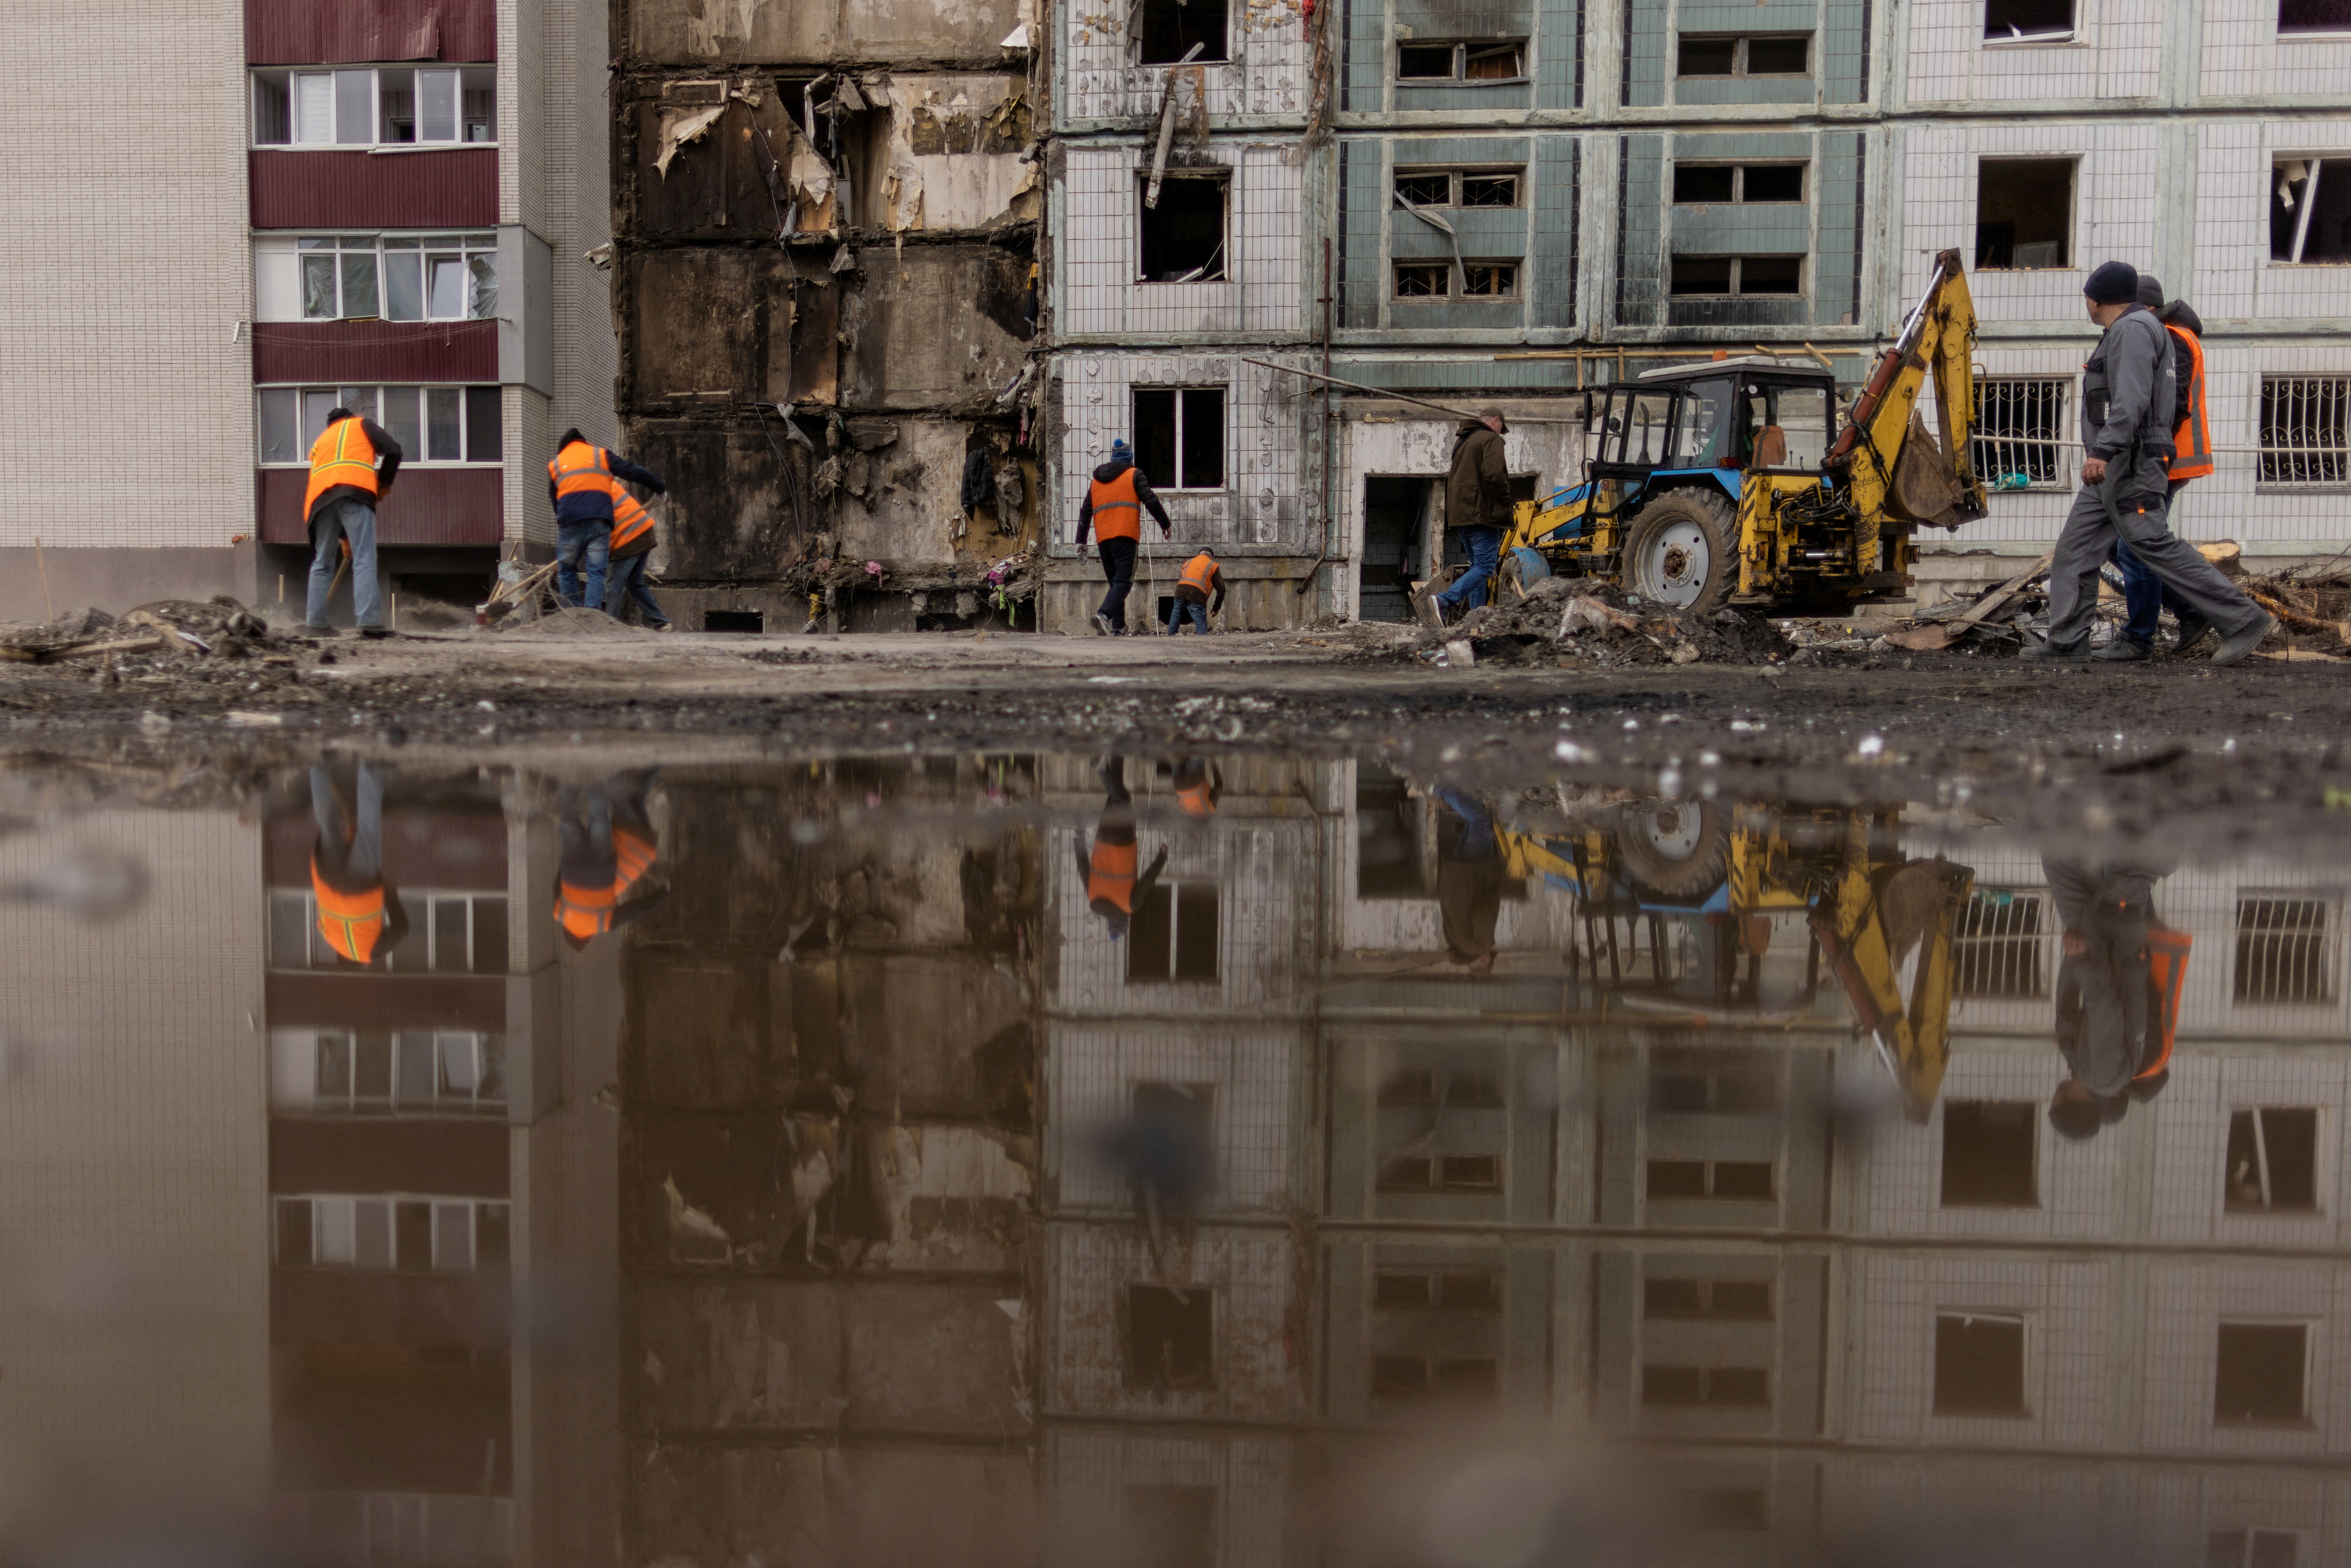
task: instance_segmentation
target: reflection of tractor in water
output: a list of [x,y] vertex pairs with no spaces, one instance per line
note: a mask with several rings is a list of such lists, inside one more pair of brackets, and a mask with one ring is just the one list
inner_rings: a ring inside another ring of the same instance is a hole
[[[1948,1057],[1946,1029],[1953,982],[1952,936],[1973,884],[1973,872],[1945,860],[1905,860],[1896,842],[1896,813],[1720,806],[1700,801],[1646,801],[1617,806],[1606,825],[1553,837],[1503,830],[1499,835],[1511,875],[1541,876],[1577,893],[1596,985],[1614,994],[1646,988],[1656,998],[1742,1012],[1773,1011],[1775,1002],[1809,1006],[1825,966],[1903,1089],[1911,1115],[1923,1118],[1939,1088]],[[1763,962],[1778,934],[1793,925],[1807,937],[1802,988],[1794,996],[1769,997]],[[1692,962],[1679,974],[1667,967],[1666,934],[1677,925],[1687,936]],[[1646,923],[1650,975],[1632,973],[1633,936]],[[1632,926],[1620,948],[1617,921]]]
[[[1917,525],[1954,526],[1984,514],[1984,492],[1971,467],[1973,308],[1958,251],[1938,255],[1928,287],[1838,428],[1834,380],[1823,364],[1754,355],[1651,371],[1592,396],[1584,482],[1520,506],[1501,559],[1505,597],[1551,574],[1598,577],[1650,601],[1702,612],[1727,601],[1823,601],[1840,604],[1907,591]],[[1948,450],[1938,445],[1916,410],[1930,377]]]

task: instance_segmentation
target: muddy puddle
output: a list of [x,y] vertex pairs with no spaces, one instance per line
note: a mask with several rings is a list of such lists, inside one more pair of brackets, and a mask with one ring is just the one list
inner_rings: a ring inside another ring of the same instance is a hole
[[2344,995],[2351,830],[2268,843],[2141,807],[1993,821],[1941,799],[1820,802],[1620,789],[1562,771],[1506,784],[1351,759],[993,752],[720,765],[452,769],[349,762],[246,774],[209,798],[88,771],[16,770],[0,803],[0,1564],[619,1564],[660,1568],[1660,1564],[2323,1564],[2351,1558],[2351,1032]]

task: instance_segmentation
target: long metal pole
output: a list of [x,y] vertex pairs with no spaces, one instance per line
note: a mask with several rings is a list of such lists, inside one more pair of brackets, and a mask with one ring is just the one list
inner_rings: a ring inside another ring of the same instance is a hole
[[[1447,413],[1460,419],[1476,420],[1479,416],[1473,412],[1382,388],[1266,361],[1244,357],[1242,362],[1324,382],[1339,388],[1359,392],[1386,400],[1405,402]],[[1515,422],[1523,424],[1552,424],[1578,425],[1583,422],[1578,420],[1520,417]]]

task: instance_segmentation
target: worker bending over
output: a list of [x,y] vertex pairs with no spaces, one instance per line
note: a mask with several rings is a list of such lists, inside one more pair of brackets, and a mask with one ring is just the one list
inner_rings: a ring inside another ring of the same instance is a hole
[[326,621],[342,541],[350,541],[355,619],[361,636],[384,636],[377,549],[377,507],[393,482],[404,454],[399,443],[381,426],[339,405],[329,413],[327,427],[310,447],[304,514],[313,552],[305,608],[305,631],[315,636],[334,636]]
[[645,580],[651,554],[657,541],[653,518],[636,498],[622,489],[614,503],[614,521],[609,543],[609,574],[601,604],[607,613],[618,619],[632,595],[650,626],[658,631],[672,631],[673,625],[652,595]]
[[564,432],[556,456],[549,463],[549,494],[558,522],[558,600],[567,606],[604,605],[605,580],[617,502],[624,494],[621,480],[643,486],[656,495],[665,494],[665,483],[656,475],[587,441],[576,427]]
[[1147,507],[1163,530],[1163,538],[1172,538],[1172,523],[1155,491],[1134,465],[1131,450],[1124,439],[1113,439],[1110,460],[1095,468],[1078,517],[1076,539],[1081,557],[1085,554],[1090,527],[1099,541],[1108,591],[1092,620],[1097,632],[1105,636],[1125,635],[1125,604],[1133,583],[1135,560],[1141,546],[1141,512]]
[[1106,801],[1092,841],[1092,852],[1076,852],[1091,910],[1104,920],[1111,939],[1119,941],[1127,935],[1137,903],[1155,886],[1167,861],[1167,849],[1163,845],[1148,869],[1138,877],[1139,850],[1135,832],[1136,814],[1123,778],[1123,758],[1112,755],[1099,771],[1106,790]]
[[1166,629],[1170,636],[1178,634],[1187,615],[1199,635],[1208,633],[1210,614],[1220,614],[1227,592],[1213,549],[1205,547],[1186,563],[1175,591]]
[[658,841],[647,811],[646,796],[654,774],[647,771],[620,775],[605,784],[583,788],[567,785],[559,794],[559,862],[553,916],[566,942],[577,950],[594,938],[642,916],[667,894],[667,888],[657,886],[646,895],[632,900],[627,895],[647,878],[658,858]]
[[381,819],[384,789],[381,773],[363,762],[358,766],[356,810],[339,794],[328,767],[313,766],[309,779],[317,836],[309,862],[319,936],[344,962],[370,967],[388,959],[410,927],[398,894],[388,887],[383,877]]

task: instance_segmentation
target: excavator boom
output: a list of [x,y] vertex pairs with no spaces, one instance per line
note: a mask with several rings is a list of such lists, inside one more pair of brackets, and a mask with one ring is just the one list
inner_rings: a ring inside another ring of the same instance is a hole
[[[1971,442],[1975,407],[1971,353],[1977,320],[1959,250],[1939,252],[1928,287],[1860,392],[1828,456],[1828,465],[1850,475],[1853,499],[1862,516],[1955,528],[1986,514],[1983,484],[1973,471]],[[1945,449],[1927,427],[1917,406],[1931,382]]]

